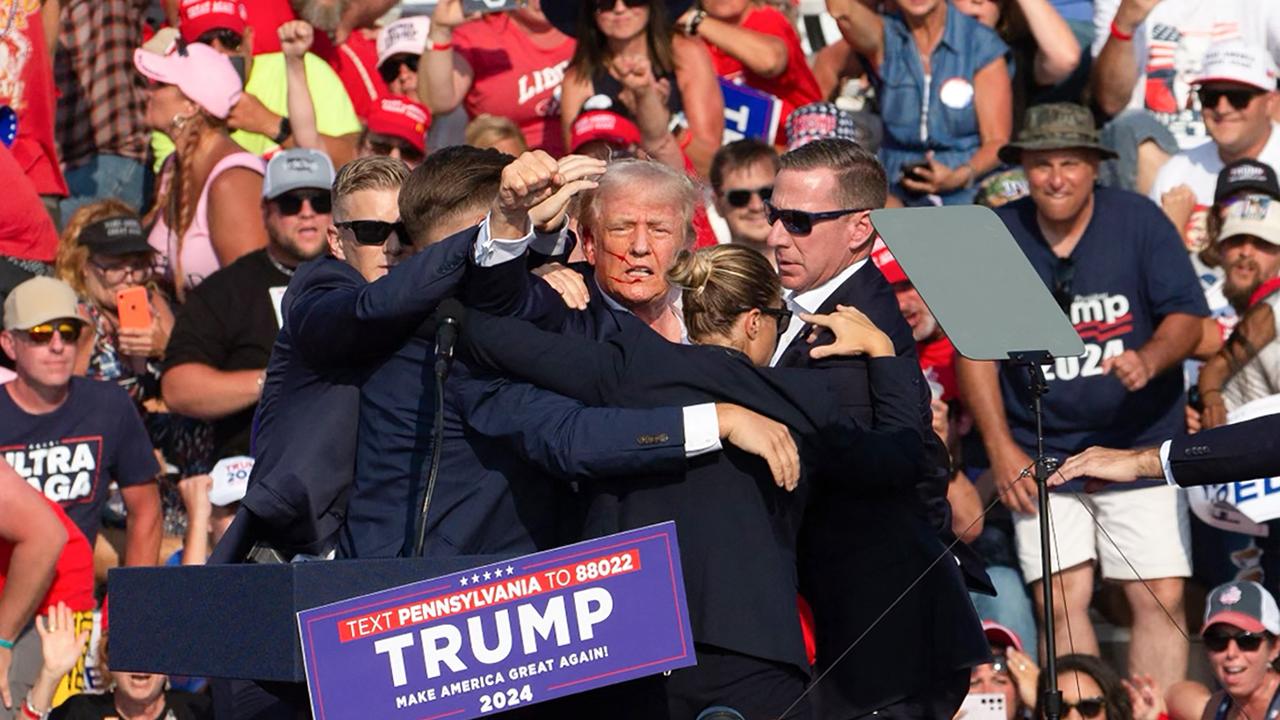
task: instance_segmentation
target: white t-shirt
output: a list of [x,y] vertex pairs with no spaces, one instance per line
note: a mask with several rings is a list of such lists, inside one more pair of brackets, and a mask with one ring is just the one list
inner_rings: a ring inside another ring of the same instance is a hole
[[[1280,0],[1162,0],[1136,30],[1132,44],[1140,73],[1127,108],[1149,110],[1173,133],[1182,149],[1193,147],[1208,137],[1200,116],[1199,100],[1191,90],[1190,82],[1198,76],[1205,51],[1214,42],[1238,38],[1267,48],[1280,65]],[[1095,56],[1100,53],[1110,34],[1110,26],[1121,0],[1095,0],[1094,12],[1095,38],[1092,51]]]

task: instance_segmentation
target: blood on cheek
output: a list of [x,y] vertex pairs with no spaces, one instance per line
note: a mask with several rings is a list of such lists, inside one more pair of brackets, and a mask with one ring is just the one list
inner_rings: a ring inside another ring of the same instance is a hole
[[[625,276],[609,275],[610,279],[616,283],[625,284],[635,284],[643,282],[645,278]],[[604,250],[604,253],[615,258],[625,265],[629,269],[635,265],[623,254],[613,252]]]

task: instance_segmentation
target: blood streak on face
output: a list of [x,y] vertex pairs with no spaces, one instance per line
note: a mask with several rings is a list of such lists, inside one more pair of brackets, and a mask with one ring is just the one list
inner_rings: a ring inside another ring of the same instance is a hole
[[678,251],[686,245],[687,231],[681,209],[666,197],[622,197],[612,193],[601,207],[600,219],[583,237],[587,259],[595,265],[596,278],[602,290],[621,305],[633,310],[642,306],[667,302],[670,288],[665,276]]

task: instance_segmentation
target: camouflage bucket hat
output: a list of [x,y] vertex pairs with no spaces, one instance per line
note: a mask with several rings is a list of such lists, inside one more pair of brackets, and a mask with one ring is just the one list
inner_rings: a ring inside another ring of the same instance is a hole
[[1075,103],[1048,103],[1027,108],[1024,126],[1016,140],[999,149],[999,158],[1005,163],[1020,164],[1022,150],[1086,149],[1096,151],[1104,160],[1119,157],[1116,153],[1102,145],[1092,115],[1088,109]]

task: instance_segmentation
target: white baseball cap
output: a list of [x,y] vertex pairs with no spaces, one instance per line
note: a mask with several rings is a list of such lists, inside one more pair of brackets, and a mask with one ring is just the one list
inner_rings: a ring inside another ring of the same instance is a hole
[[1201,75],[1192,82],[1199,85],[1211,82],[1231,82],[1250,86],[1267,91],[1275,91],[1277,87],[1277,73],[1275,64],[1269,52],[1263,47],[1237,39],[1215,43],[1209,47],[1203,58]]
[[246,456],[235,456],[220,460],[210,472],[212,483],[209,493],[209,500],[214,506],[224,507],[241,500],[245,495],[249,478],[254,464],[254,459]]
[[379,32],[376,40],[377,58],[377,65],[381,66],[387,59],[398,54],[421,55],[425,50],[430,23],[429,17],[424,16],[415,16],[400,19],[383,27]]
[[1280,246],[1280,201],[1269,196],[1257,194],[1248,196],[1230,205],[1216,241],[1221,243],[1235,236],[1246,235],[1258,238],[1270,244]]

